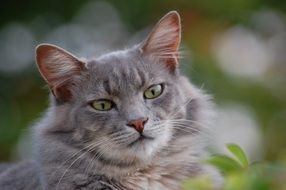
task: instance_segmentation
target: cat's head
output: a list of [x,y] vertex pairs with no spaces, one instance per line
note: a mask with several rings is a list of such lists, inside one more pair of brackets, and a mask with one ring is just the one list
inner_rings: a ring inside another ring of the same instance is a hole
[[186,102],[191,96],[183,93],[185,86],[181,82],[178,67],[179,48],[181,37],[181,31],[180,18],[177,12],[170,12],[160,20],[143,42],[127,50],[112,52],[95,59],[87,61],[81,60],[59,47],[47,44],[39,45],[36,50],[36,57],[39,70],[49,87],[55,100],[53,106],[55,121],[52,130],[56,132],[68,132],[73,143],[79,142],[89,147],[88,150],[97,154],[97,158],[106,163],[113,164],[129,165],[138,162],[149,162],[157,152],[168,146],[168,142],[174,137],[175,131],[172,125],[171,119],[185,118]]

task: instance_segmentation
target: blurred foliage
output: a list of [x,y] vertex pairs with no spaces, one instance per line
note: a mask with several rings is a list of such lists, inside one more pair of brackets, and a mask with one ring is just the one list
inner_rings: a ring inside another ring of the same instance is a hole
[[[206,162],[214,166],[221,171],[224,177],[223,190],[286,190],[285,180],[286,178],[286,163],[280,162],[268,162],[254,163],[250,164],[248,161],[244,152],[240,147],[234,144],[228,144],[227,146],[229,151],[233,154],[233,156],[219,155],[215,155],[209,158]],[[188,180],[183,184],[184,190],[213,190],[214,188],[212,182],[209,178],[203,177],[197,177],[197,178]]]
[[221,171],[225,173],[229,173],[235,171],[243,170],[248,168],[249,166],[249,162],[244,152],[238,145],[234,144],[228,144],[227,147],[229,151],[233,154],[235,158],[230,157],[225,155],[217,155],[213,156],[207,160],[207,163],[217,167]]

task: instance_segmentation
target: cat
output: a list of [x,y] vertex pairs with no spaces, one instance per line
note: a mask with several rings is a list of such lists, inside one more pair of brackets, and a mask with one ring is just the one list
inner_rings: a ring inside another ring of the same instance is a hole
[[175,11],[171,11],[162,18],[155,26],[144,41],[130,48],[105,54],[95,59],[89,60],[80,59],[63,49],[52,44],[41,44],[36,49],[36,62],[40,73],[50,89],[50,106],[44,115],[33,128],[34,160],[23,162],[0,171],[0,184],[1,190],[108,190],[180,190],[183,181],[189,178],[202,175],[210,176],[218,185],[220,176],[215,170],[201,164],[201,158],[204,153],[204,132],[212,124],[213,110],[213,104],[210,97],[191,83],[179,70],[179,48],[181,40],[181,23],[179,14]]

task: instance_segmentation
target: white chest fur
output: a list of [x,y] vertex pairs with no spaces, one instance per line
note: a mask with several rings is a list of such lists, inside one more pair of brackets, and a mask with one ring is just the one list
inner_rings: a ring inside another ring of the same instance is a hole
[[[192,167],[181,164],[176,165],[178,166],[172,165],[174,166],[168,166],[158,165],[150,167],[150,168],[139,171],[138,171],[131,176],[128,176],[125,180],[125,184],[126,184],[128,188],[136,190],[177,190],[181,189],[182,181],[187,178],[191,176],[191,168]],[[198,171],[192,171],[192,172],[196,173]]]

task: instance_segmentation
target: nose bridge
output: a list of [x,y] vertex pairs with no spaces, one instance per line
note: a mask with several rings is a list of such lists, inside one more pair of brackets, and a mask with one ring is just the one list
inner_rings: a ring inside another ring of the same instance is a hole
[[126,97],[124,101],[124,114],[127,121],[131,121],[136,120],[142,118],[146,118],[147,116],[145,108],[141,101],[138,99],[127,97]]

